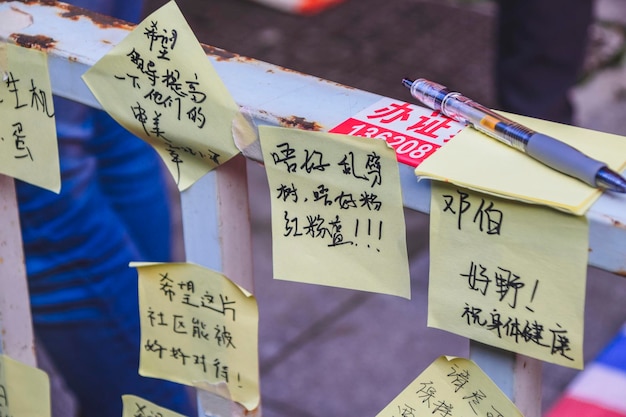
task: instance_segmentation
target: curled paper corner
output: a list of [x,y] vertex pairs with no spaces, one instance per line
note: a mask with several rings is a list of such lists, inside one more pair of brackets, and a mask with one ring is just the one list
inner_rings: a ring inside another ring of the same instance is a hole
[[257,398],[254,404],[247,404],[241,403],[232,398],[230,391],[226,383],[222,381],[216,384],[209,383],[208,381],[203,380],[201,381],[193,381],[193,386],[198,389],[198,400],[202,412],[210,411],[209,415],[214,415],[217,411],[217,415],[221,417],[235,417],[252,416],[256,415],[255,410],[258,410],[260,400]]
[[[209,383],[208,381],[202,380],[197,381],[193,381],[193,386],[198,389],[218,396],[228,401],[234,401],[230,395],[230,391],[226,383],[222,381],[216,384]],[[211,396],[203,396],[203,399],[211,399]]]
[[235,145],[246,158],[261,161],[262,159],[262,155],[259,137],[258,128],[253,119],[253,116],[250,110],[242,106],[232,122],[232,132]]
[[451,182],[447,179],[442,180],[426,175],[419,175],[417,172],[418,168],[415,168],[413,171],[414,174],[417,182],[420,182],[424,180],[433,181],[440,181],[445,183],[449,183]]
[[249,298],[255,299],[255,297],[253,293],[245,288],[236,283],[229,278],[224,275],[224,276],[232,282],[246,298],[251,299]]
[[130,261],[128,265],[130,269],[131,268],[135,268],[137,269],[142,267],[146,267],[164,264],[167,264],[164,262],[158,262],[138,261]]
[[388,148],[391,148],[394,152],[395,154],[396,152],[396,157],[397,159],[397,154],[395,148],[386,141],[388,140],[383,139],[381,140],[385,140],[384,141]]

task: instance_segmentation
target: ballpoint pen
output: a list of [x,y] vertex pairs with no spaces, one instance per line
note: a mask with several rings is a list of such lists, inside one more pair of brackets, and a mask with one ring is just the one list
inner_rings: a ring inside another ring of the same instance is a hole
[[438,111],[457,121],[470,126],[530,156],[549,167],[578,179],[594,187],[617,192],[626,193],[626,179],[611,169],[604,163],[587,156],[576,149],[552,137],[539,133],[508,119],[456,92],[452,92],[442,85],[423,79],[411,80],[406,78],[401,81],[405,87],[409,88],[412,96],[428,107]]

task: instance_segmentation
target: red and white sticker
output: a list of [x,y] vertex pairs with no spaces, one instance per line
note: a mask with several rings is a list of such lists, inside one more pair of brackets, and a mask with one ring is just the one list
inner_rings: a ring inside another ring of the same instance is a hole
[[383,98],[330,130],[330,132],[364,137],[383,139],[395,149],[398,161],[416,168],[423,161],[462,130],[465,126],[436,111],[390,98]]

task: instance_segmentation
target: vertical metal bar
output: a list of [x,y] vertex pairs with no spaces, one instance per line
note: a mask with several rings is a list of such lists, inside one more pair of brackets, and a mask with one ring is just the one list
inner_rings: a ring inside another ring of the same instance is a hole
[[[234,282],[252,292],[253,284],[251,241],[247,188],[246,161],[244,157],[238,156],[206,175],[181,194],[181,205],[183,224],[183,236],[187,261],[195,263],[221,272]],[[220,417],[261,416],[260,407],[253,411],[248,411],[240,405],[209,392],[197,390],[200,416]]]
[[496,384],[516,405],[524,417],[541,417],[541,374],[542,366],[540,361],[474,341],[470,341],[470,357]]
[[16,360],[32,366],[36,365],[30,305],[21,235],[18,209],[13,179],[0,174],[0,343],[0,353],[4,353]]

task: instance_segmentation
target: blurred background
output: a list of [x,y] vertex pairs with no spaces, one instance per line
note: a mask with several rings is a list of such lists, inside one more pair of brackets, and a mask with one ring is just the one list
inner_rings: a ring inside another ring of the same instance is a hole
[[[260,311],[260,353],[263,414],[268,417],[374,416],[440,354],[468,356],[467,340],[426,326],[428,259],[428,216],[406,210],[407,236],[412,278],[412,300],[304,284],[272,280],[269,190],[263,169],[253,162],[249,166],[256,288]],[[307,16],[285,13],[248,0],[178,0],[178,4],[200,41],[232,52],[400,100],[413,101],[399,81],[404,77],[424,77],[440,82],[488,106],[496,107],[493,76],[496,4],[490,1],[416,0],[347,0],[318,14]],[[574,92],[577,124],[595,129],[626,135],[626,73],[624,67],[626,4],[623,0],[598,0],[585,66],[585,74]],[[589,268],[584,355],[589,361],[610,341],[626,318],[626,279]],[[546,411],[562,393],[577,371],[548,364],[544,365],[543,407]],[[149,0],[146,14],[165,4],[163,0]]]

